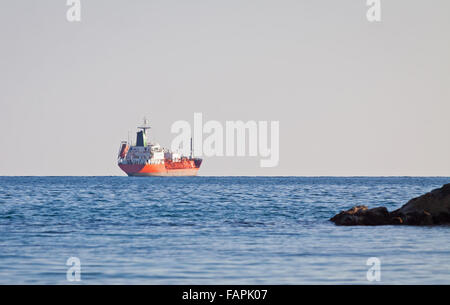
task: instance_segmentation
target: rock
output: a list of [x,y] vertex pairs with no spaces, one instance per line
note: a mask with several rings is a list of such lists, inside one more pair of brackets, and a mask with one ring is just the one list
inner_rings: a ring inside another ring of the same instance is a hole
[[365,206],[357,206],[347,211],[343,211],[332,218],[330,220],[339,225],[373,225],[390,224],[391,219],[390,219],[388,210],[384,207],[380,207],[369,209]]
[[412,199],[409,201],[399,209],[392,212],[393,213],[397,213],[405,215],[412,212],[419,212],[426,211],[432,215],[435,216],[442,214],[448,215],[450,212],[450,183],[438,189],[432,191],[419,197]]
[[393,223],[391,224],[399,224],[397,225],[403,224],[403,219],[400,217],[393,217],[392,220]]
[[416,198],[412,199],[400,208],[390,213],[385,207],[380,207],[369,209],[365,206],[356,206],[349,210],[341,212],[330,219],[333,222],[337,225],[345,225],[347,226],[354,225],[431,225],[450,224],[450,184],[447,184],[442,187]]

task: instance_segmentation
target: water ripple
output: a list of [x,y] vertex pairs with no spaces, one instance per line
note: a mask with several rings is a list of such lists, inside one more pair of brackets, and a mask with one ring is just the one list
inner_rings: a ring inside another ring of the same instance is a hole
[[448,241],[449,227],[336,227],[327,220],[340,211],[362,203],[371,207],[383,205],[394,210],[413,197],[449,182],[449,178],[393,177],[356,177],[348,178],[326,177],[181,177],[148,179],[121,177],[0,177],[0,284],[39,283],[43,284],[66,283],[67,257],[78,256],[82,263],[82,280],[88,284],[144,283],[151,284],[229,284],[275,284],[366,283],[366,259],[375,255],[382,261],[383,283],[429,284],[450,282],[450,245]]

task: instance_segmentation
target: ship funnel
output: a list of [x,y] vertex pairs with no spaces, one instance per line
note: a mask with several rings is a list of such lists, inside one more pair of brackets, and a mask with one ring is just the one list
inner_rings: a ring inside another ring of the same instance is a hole
[[138,129],[141,129],[141,131],[138,131],[137,134],[136,146],[147,146],[147,130],[151,128],[148,123],[148,121],[144,116],[144,123],[143,125],[138,127]]
[[143,130],[138,132],[137,133],[136,146],[145,146],[147,145],[146,140],[145,134]]

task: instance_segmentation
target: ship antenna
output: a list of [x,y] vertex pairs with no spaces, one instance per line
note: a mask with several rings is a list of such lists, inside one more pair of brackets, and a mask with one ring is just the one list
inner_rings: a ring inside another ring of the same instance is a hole
[[140,129],[144,130],[144,134],[146,131],[146,130],[151,128],[148,123],[147,117],[146,119],[144,116],[144,122],[143,126],[138,127],[138,129]]

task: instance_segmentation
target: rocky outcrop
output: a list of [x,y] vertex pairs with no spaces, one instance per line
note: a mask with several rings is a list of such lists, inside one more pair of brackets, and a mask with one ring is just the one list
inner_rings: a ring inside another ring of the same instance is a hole
[[447,184],[442,187],[416,198],[412,199],[400,208],[394,211],[390,212],[384,207],[380,207],[369,209],[365,206],[356,206],[349,210],[341,212],[330,219],[333,222],[337,225],[345,225],[349,226],[354,225],[433,225],[450,224],[450,184]]

